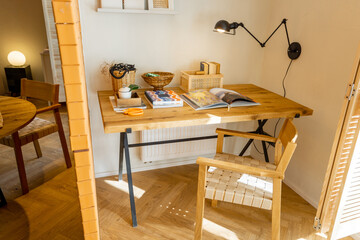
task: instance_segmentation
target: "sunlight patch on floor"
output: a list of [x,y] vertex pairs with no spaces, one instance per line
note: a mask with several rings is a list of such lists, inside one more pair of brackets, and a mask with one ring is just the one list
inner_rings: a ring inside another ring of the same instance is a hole
[[238,182],[247,185],[249,185],[255,188],[260,189],[264,191],[272,194],[273,190],[273,185],[266,181],[254,176],[247,174],[242,174],[242,176],[236,181]]
[[[129,194],[128,183],[124,181],[108,180],[104,180],[107,184],[120,190],[128,194]],[[133,186],[134,196],[135,198],[140,199],[143,195],[145,192],[146,191],[142,189],[135,186]]]
[[322,237],[326,239],[327,237],[328,236],[324,233],[318,232],[314,234],[321,237]]
[[[323,233],[319,232],[318,232],[314,234],[318,236],[319,236],[325,239],[327,239],[327,235]],[[296,240],[307,240],[308,238],[299,238]],[[313,237],[309,237],[312,239],[313,239]]]
[[204,218],[203,221],[203,230],[204,230],[220,237],[222,237],[229,240],[237,240],[239,239],[236,234],[232,231],[217,224],[211,221]]

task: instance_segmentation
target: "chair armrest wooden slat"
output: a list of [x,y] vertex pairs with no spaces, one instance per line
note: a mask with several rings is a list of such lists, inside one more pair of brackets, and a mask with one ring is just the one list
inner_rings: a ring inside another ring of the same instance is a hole
[[61,107],[61,104],[53,104],[53,105],[46,107],[38,109],[37,110],[36,114],[42,113],[48,111],[56,109]]
[[244,173],[253,175],[257,176],[268,177],[274,178],[283,179],[284,177],[283,173],[275,171],[276,170],[263,169],[255,167],[244,165],[242,165],[238,163],[232,163],[219,160],[211,159],[202,157],[198,157],[196,162],[197,164],[202,165],[211,166],[215,167],[232,171]]
[[277,138],[272,137],[270,136],[258,134],[244,132],[232,130],[230,130],[218,128],[216,131],[216,133],[221,133],[227,135],[242,137],[248,138],[265,141],[270,142],[276,142]]

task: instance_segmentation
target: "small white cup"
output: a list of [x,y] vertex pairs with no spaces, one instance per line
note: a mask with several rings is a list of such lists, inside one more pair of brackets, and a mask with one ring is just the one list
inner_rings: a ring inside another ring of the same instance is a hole
[[120,98],[123,99],[127,99],[131,98],[131,92],[130,88],[126,87],[122,87],[124,88],[120,88],[118,92]]

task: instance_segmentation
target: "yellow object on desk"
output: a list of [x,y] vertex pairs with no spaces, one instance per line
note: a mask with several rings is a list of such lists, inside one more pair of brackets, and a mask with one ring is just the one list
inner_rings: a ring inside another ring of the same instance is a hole
[[126,109],[122,112],[126,115],[132,116],[136,116],[143,115],[143,109],[137,108],[128,108],[130,109]]

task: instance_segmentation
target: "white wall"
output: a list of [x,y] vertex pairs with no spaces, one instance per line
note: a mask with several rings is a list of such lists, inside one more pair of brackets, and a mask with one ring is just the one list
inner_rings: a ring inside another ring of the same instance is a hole
[[[299,59],[294,61],[286,81],[287,97],[313,109],[314,116],[296,119],[295,123],[299,131],[298,147],[286,173],[286,183],[312,204],[317,207],[324,177],[341,108],[346,86],[349,80],[355,57],[356,50],[360,41],[360,1],[356,0],[341,1],[337,0],[302,1],[288,0],[277,0],[273,2],[274,6],[269,24],[275,26],[284,17],[289,19],[288,24],[290,39],[301,43],[303,51]],[[262,75],[259,82],[261,86],[278,93],[282,94],[281,82],[289,60],[283,52],[287,49],[285,35],[279,32],[265,49]],[[272,129],[270,123],[267,129]]]
[[33,78],[39,81],[43,81],[44,79],[42,71],[42,66],[40,53],[47,47],[47,40],[41,0],[34,1],[20,0],[12,0],[10,1],[1,1],[0,14],[0,94],[7,91],[7,86],[4,68],[9,65],[7,58],[8,53],[14,50],[21,51],[26,57],[26,64],[30,64]]
[[[243,1],[231,0],[226,1],[208,0],[175,0],[175,9],[178,13],[173,15],[124,14],[114,13],[99,13],[95,11],[98,7],[98,0],[85,0],[80,2],[80,9],[87,83],[95,164],[95,170],[97,177],[116,173],[118,165],[119,134],[104,134],[97,96],[97,91],[111,89],[111,82],[103,78],[100,72],[100,67],[103,62],[116,60],[118,62],[135,63],[137,68],[137,78],[136,83],[145,86],[140,76],[144,72],[157,70],[174,72],[176,75],[170,86],[178,86],[180,70],[198,70],[200,60],[209,60],[221,63],[225,83],[238,83],[259,82],[262,68],[262,61],[264,52],[252,38],[243,31],[239,31],[236,36],[217,34],[212,31],[216,22],[221,19],[232,21],[244,20],[247,27],[254,29],[254,33],[264,39],[267,34],[267,22],[270,12],[270,3],[258,0],[247,0]],[[132,167],[135,171],[147,167],[138,159],[137,150],[133,149]],[[137,141],[138,134],[131,134],[135,137],[131,141]]]

